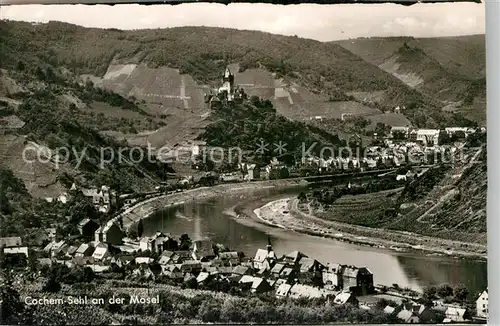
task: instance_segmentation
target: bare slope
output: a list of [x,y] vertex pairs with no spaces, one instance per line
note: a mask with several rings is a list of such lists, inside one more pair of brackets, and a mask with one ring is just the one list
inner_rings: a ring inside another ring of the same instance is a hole
[[400,210],[401,216],[386,227],[443,237],[486,244],[486,200],[487,184],[486,161],[486,146],[470,154],[467,164],[457,166],[452,169],[445,171],[438,169],[431,169],[419,179],[408,185],[400,198]]

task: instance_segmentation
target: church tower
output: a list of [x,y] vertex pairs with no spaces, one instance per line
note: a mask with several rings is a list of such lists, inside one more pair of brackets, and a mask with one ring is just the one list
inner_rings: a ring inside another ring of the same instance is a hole
[[268,237],[267,252],[269,253],[273,251],[271,241],[269,234]]

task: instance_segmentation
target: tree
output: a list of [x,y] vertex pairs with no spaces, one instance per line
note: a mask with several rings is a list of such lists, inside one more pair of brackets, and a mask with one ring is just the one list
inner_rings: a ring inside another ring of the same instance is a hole
[[142,219],[140,220],[139,220],[137,228],[137,234],[139,238],[141,238],[143,234],[144,228]]
[[58,292],[61,288],[61,286],[57,280],[56,277],[56,275],[52,274],[51,274],[48,279],[46,283],[44,285],[42,289],[44,291],[54,293]]
[[24,306],[21,301],[19,294],[12,286],[10,282],[6,282],[0,285],[0,321],[2,325],[15,324],[19,323],[21,315],[23,317]]
[[207,322],[214,323],[219,321],[220,319],[220,307],[217,303],[215,299],[211,299],[213,300],[205,300],[201,305],[198,311],[198,316],[202,321]]
[[304,192],[300,192],[298,196],[298,200],[301,202],[306,201],[307,199],[307,197],[305,193]]
[[440,297],[444,299],[453,295],[453,289],[450,285],[446,284],[442,284],[444,285],[440,285],[437,289],[437,293],[439,296]]
[[179,249],[182,250],[189,250],[190,247],[192,242],[188,235],[186,234],[182,234],[179,239],[180,243]]
[[16,66],[16,69],[19,71],[23,71],[25,70],[25,66],[24,62],[20,61],[19,60]]
[[432,300],[433,299],[434,299],[437,293],[437,288],[434,286],[429,286],[424,289],[423,294],[424,298]]
[[466,300],[469,294],[469,292],[467,288],[464,285],[460,284],[461,285],[457,285],[453,290],[453,294],[456,301],[462,302]]

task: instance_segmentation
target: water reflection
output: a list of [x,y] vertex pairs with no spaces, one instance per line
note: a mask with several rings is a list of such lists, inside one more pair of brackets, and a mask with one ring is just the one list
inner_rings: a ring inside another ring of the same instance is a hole
[[298,250],[323,262],[333,261],[340,263],[368,267],[374,274],[375,283],[390,285],[396,283],[403,287],[409,287],[420,290],[423,286],[446,283],[455,284],[464,283],[472,293],[483,290],[487,283],[487,263],[439,257],[430,257],[420,253],[400,253],[350,244],[328,239],[300,234],[292,231],[269,227],[252,220],[230,217],[224,212],[237,205],[242,205],[249,210],[262,205],[269,200],[285,197],[299,190],[278,191],[273,189],[263,191],[252,191],[242,195],[229,196],[200,203],[193,202],[160,211],[144,222],[145,235],[149,235],[159,230],[170,233],[176,237],[185,232],[193,239],[209,238],[218,243],[222,243],[249,256],[253,256],[258,248],[264,248],[267,243],[267,236],[271,237],[274,249],[277,253],[282,254]]

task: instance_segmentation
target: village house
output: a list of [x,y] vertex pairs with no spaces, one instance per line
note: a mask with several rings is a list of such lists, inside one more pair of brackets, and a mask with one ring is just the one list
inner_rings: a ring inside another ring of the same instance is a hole
[[476,315],[477,317],[487,319],[489,314],[488,309],[488,289],[485,289],[479,296],[476,301]]
[[233,172],[220,174],[220,181],[225,182],[240,182],[244,180],[244,176],[242,172],[240,171],[237,171]]
[[180,269],[180,268],[174,265],[161,265],[162,270],[162,274],[169,278],[170,279],[175,280],[179,280],[183,279],[184,275]]
[[66,242],[63,240],[56,242],[52,242],[47,245],[44,249],[44,251],[49,252],[52,257],[54,257],[58,255],[63,252],[66,247],[68,246]]
[[322,277],[324,288],[332,290],[342,289],[343,287],[342,277],[343,273],[343,266],[337,263],[327,263],[326,268],[322,272]]
[[284,255],[281,260],[283,263],[295,265],[299,263],[299,261],[303,258],[307,258],[307,255],[304,254],[299,251],[294,251],[290,253]]
[[288,296],[292,285],[284,283],[282,284],[280,284],[276,291],[276,297],[279,298],[283,298]]
[[441,320],[437,320],[437,316],[435,312],[431,309],[422,304],[415,304],[412,306],[413,314],[418,317],[420,323],[434,323],[441,322]]
[[154,259],[150,257],[136,257],[134,262],[135,262],[136,265],[149,264],[153,263],[154,261]]
[[308,257],[305,257],[300,260],[299,266],[298,281],[303,284],[305,284],[317,286],[322,285],[322,271],[324,268],[324,266],[316,260]]
[[22,241],[21,237],[2,237],[4,238],[0,238],[0,247],[9,248],[15,247],[19,247],[22,245]]
[[213,276],[215,275],[205,272],[200,272],[196,278],[198,285],[202,285],[207,283],[208,282],[215,277]]
[[242,285],[242,289],[246,290],[250,290],[253,293],[257,294],[269,292],[273,290],[272,286],[267,282],[264,278],[251,276],[250,275],[246,275],[242,277],[238,283]]
[[[112,190],[107,186],[103,185],[99,191],[97,188],[86,189],[82,188],[81,191],[84,196],[91,198],[94,206],[98,211],[104,213],[108,213],[116,204],[116,192]],[[71,187],[70,191],[76,191],[77,189],[76,184],[73,183],[72,187]]]
[[52,266],[53,262],[54,261],[50,258],[38,258],[37,261],[39,266],[50,266],[48,267]]
[[92,255],[92,258],[96,261],[104,261],[111,257],[109,250],[107,247],[99,246],[97,247],[96,247]]
[[75,257],[87,257],[92,255],[94,249],[91,245],[87,244],[84,243],[79,246],[75,254]]
[[286,281],[288,280],[280,279],[276,279],[274,280],[268,280],[269,284],[276,290],[283,284],[289,284],[290,286],[294,284],[295,283],[289,282]]
[[218,257],[222,262],[224,265],[235,266],[240,264],[240,253],[234,251],[232,252],[224,252],[218,253]]
[[161,232],[156,232],[153,236],[149,237],[145,237],[140,240],[140,248],[142,251],[161,252],[164,250],[177,250],[177,242],[168,235],[166,235]]
[[240,276],[252,274],[250,273],[252,272],[250,267],[246,266],[239,265],[239,266],[234,267],[232,271],[232,275],[236,275]]
[[95,232],[99,227],[99,225],[94,221],[88,218],[84,218],[79,224],[78,222],[78,230],[79,232],[84,238],[91,239]]
[[185,260],[180,266],[180,270],[185,273],[197,273],[201,271],[202,269],[201,263],[199,261],[193,260]]
[[405,323],[419,323],[420,321],[419,317],[412,311],[414,310],[408,310],[405,308],[404,308],[397,314],[397,318],[401,320]]
[[171,251],[165,250],[167,251],[163,251],[160,256],[158,262],[160,265],[164,265],[168,264],[175,253],[172,251]]
[[272,269],[270,271],[270,275],[276,278],[279,277],[279,276],[286,267],[286,265],[282,263],[276,263]]
[[74,256],[78,248],[79,247],[75,246],[72,245],[68,247],[63,251],[65,252],[65,256],[71,258]]
[[383,310],[384,313],[390,315],[394,313],[396,309],[394,309],[396,308],[389,305],[387,305]]
[[358,299],[357,299],[353,293],[349,292],[343,292],[335,296],[334,303],[340,305],[349,304],[354,305],[358,305],[359,303]]
[[348,290],[359,295],[365,295],[373,292],[374,288],[373,281],[373,276],[372,272],[365,267],[346,266],[343,270],[342,277],[342,285],[344,290]]
[[215,254],[214,246],[210,240],[197,240],[192,243],[191,247],[192,259],[193,259],[197,261],[208,261],[216,257],[216,252]]
[[179,264],[187,260],[188,260],[192,259],[192,255],[190,251],[184,250],[180,251],[175,251],[169,262],[170,263],[175,264]]
[[95,232],[95,242],[101,242],[111,244],[118,245],[122,244],[122,240],[124,235],[118,225],[112,221],[109,221],[106,225],[98,228]]
[[291,283],[295,281],[297,276],[297,271],[290,267],[285,267],[279,275],[279,278],[284,280],[289,283]]
[[415,134],[411,134],[411,140],[422,143],[425,146],[430,146],[439,145],[440,131],[441,130],[435,129],[417,129]]
[[252,181],[260,178],[260,168],[255,164],[244,163],[240,163],[240,168],[243,174],[243,180],[248,181]]
[[307,285],[299,284],[295,284],[289,289],[288,294],[288,296],[294,299],[303,298],[313,299],[314,298],[320,298],[323,296],[322,292],[320,288],[314,287]]
[[131,255],[121,255],[117,257],[113,257],[111,260],[111,264],[115,264],[116,266],[121,267],[121,268],[126,266],[135,261],[134,257]]
[[268,270],[272,269],[277,260],[277,258],[275,252],[273,251],[270,238],[268,236],[268,244],[266,250],[260,249],[258,249],[253,260],[253,268],[258,270],[265,269],[263,270]]
[[457,307],[448,307],[445,312],[445,318],[442,323],[448,323],[453,322],[457,323],[464,322],[466,321],[465,317],[466,311],[466,309]]
[[28,256],[28,247],[22,245],[22,239],[19,237],[3,237],[5,238],[0,238],[0,248],[3,248],[3,252],[6,254],[24,254],[27,258]]

